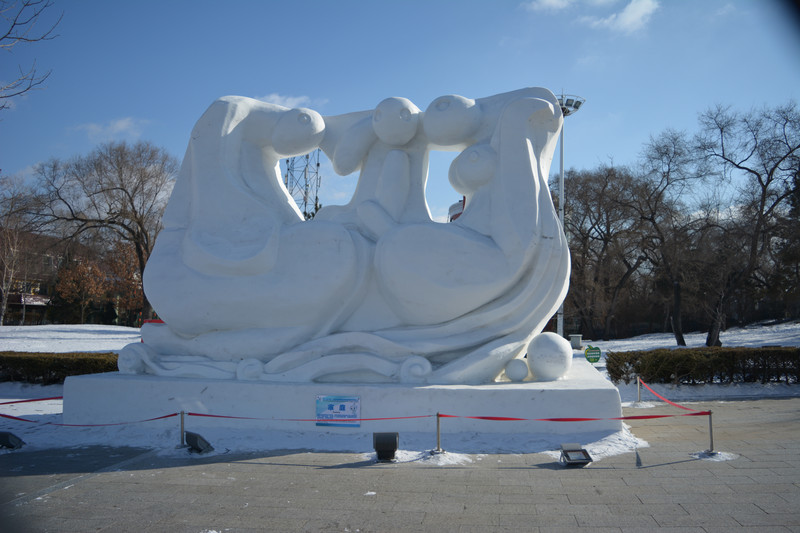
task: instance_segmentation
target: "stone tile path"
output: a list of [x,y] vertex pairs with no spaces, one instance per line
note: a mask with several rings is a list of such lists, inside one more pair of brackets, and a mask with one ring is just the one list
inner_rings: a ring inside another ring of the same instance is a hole
[[[175,459],[142,449],[96,447],[28,452],[21,450],[0,455],[0,528],[3,532],[30,531],[86,532],[93,531],[219,532],[228,531],[396,531],[475,532],[498,531],[554,532],[621,532],[660,531],[720,533],[734,531],[800,532],[800,399],[695,403],[692,408],[713,410],[714,448],[736,457],[725,461],[702,459],[691,455],[709,448],[708,417],[685,417],[630,421],[631,432],[651,445],[637,451],[603,459],[583,468],[564,468],[547,454],[472,456],[473,463],[445,466],[415,463],[372,463],[361,454],[290,451]],[[626,415],[676,413],[675,408],[659,405],[651,409],[624,409]]]

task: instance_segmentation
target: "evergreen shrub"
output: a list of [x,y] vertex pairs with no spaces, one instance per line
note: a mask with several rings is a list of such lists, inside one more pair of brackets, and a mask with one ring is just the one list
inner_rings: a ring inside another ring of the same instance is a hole
[[636,381],[637,376],[647,383],[696,384],[729,383],[771,383],[784,382],[788,384],[797,384],[800,380],[800,348],[768,346],[759,348],[731,347],[713,347],[666,349],[658,349],[649,351],[609,352],[606,357],[607,371],[612,382],[616,384],[622,381],[627,384]]
[[42,353],[0,352],[0,381],[15,381],[41,385],[60,384],[69,376],[117,371],[117,353]]

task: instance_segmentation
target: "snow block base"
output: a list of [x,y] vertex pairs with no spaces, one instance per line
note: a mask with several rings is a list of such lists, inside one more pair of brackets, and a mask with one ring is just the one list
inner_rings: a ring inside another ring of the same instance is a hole
[[[622,416],[619,391],[582,358],[576,357],[569,373],[562,380],[547,382],[495,383],[475,386],[457,385],[352,384],[340,383],[270,383],[246,381],[160,377],[111,373],[68,377],[64,385],[63,418],[65,424],[108,424],[140,421],[180,412],[218,415],[214,417],[190,416],[191,429],[206,427],[261,428],[267,430],[354,434],[391,431],[436,432],[436,412],[459,418],[441,418],[442,432],[465,432],[518,434],[567,435],[591,432],[616,432],[622,429],[622,421],[609,419]],[[355,428],[316,424],[321,396],[357,399],[361,419],[386,419],[382,420],[362,420]],[[553,418],[598,418],[603,420],[560,422],[530,420]],[[529,419],[522,421],[484,420],[464,417],[503,417]]]

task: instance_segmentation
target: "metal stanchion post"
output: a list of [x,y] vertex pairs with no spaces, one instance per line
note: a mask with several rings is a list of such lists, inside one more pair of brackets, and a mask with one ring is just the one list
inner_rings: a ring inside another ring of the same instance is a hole
[[707,451],[708,454],[715,454],[714,449],[713,435],[712,412],[713,411],[709,410],[708,420],[709,424],[709,448]]
[[180,411],[180,430],[181,440],[180,445],[181,447],[185,447],[185,439],[184,418],[184,411]]
[[641,377],[637,376],[637,403],[641,403],[641,385],[640,378]]
[[437,422],[436,425],[436,449],[432,450],[431,454],[438,454],[444,452],[441,447],[440,432],[440,422],[441,416],[439,412],[437,412],[436,417]]

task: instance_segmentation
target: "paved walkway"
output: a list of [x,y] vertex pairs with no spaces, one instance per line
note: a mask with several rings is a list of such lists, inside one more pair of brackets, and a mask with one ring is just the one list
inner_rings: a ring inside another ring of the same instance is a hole
[[[7,531],[162,531],[166,532],[253,531],[427,531],[628,532],[661,530],[681,532],[800,531],[800,399],[693,403],[700,410],[713,409],[715,449],[737,456],[729,461],[711,461],[690,455],[709,448],[708,417],[681,417],[631,422],[632,433],[650,443],[650,447],[598,461],[581,470],[561,467],[548,454],[486,455],[467,464],[446,466],[412,463],[378,464],[366,461],[361,454],[286,451],[178,459],[135,448],[91,448],[29,452],[24,450],[0,455],[0,530]],[[649,410],[625,408],[625,415],[675,413],[674,408],[660,406]]]

